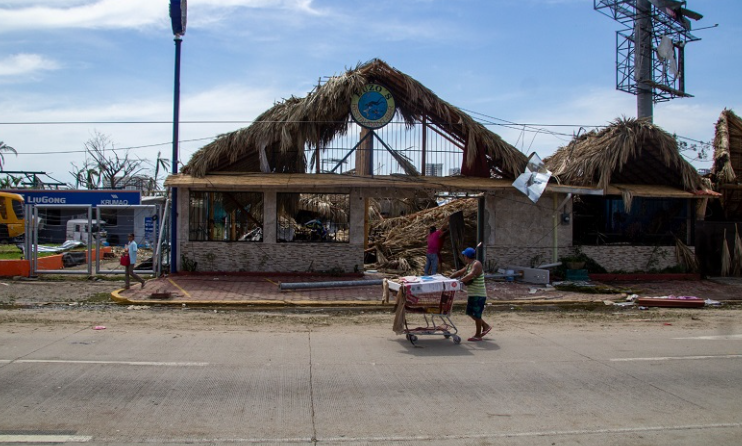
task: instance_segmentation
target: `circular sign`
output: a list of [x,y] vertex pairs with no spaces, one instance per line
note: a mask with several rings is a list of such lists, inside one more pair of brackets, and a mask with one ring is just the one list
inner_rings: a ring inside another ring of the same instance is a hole
[[394,115],[396,110],[395,102],[391,93],[383,86],[376,84],[368,84],[358,93],[353,94],[351,101],[351,115],[358,124],[364,127],[374,129],[381,128],[390,122]]

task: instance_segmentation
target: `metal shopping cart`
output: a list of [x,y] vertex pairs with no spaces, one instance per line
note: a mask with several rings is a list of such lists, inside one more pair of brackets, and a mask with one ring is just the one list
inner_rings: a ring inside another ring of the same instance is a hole
[[[395,321],[395,331],[399,334],[405,334],[407,339],[414,345],[419,336],[442,336],[447,339],[451,338],[457,344],[461,342],[461,338],[457,334],[458,330],[450,317],[456,293],[461,290],[461,283],[455,279],[450,279],[441,275],[415,277],[411,276],[402,278],[398,281],[387,281],[384,286],[390,291],[396,292],[397,298],[397,307]],[[425,325],[412,328],[408,315],[422,315]]]

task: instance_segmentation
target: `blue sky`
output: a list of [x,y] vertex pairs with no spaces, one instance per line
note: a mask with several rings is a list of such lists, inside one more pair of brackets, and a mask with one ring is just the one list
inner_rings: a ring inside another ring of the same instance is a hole
[[[219,134],[242,128],[277,101],[293,96],[305,96],[320,79],[378,57],[427,86],[448,103],[498,122],[526,123],[545,129],[538,132],[494,125],[487,126],[528,155],[534,151],[546,158],[583,126],[601,126],[621,116],[636,116],[636,96],[615,90],[615,40],[619,24],[594,10],[592,0],[189,0],[188,25],[182,44],[180,158],[182,162]],[[46,171],[59,181],[71,182],[71,162],[82,165],[84,144],[96,131],[109,136],[117,149],[131,147],[130,154],[153,163],[159,151],[171,158],[174,48],[166,0],[0,0],[0,140],[17,149],[19,155],[5,154],[5,170]],[[742,113],[742,95],[738,81],[742,68],[742,1],[736,0],[690,0],[687,7],[706,16],[693,24],[700,41],[689,44],[686,53],[686,90],[695,97],[654,104],[655,124],[690,140],[713,141],[714,124],[725,107]],[[694,160],[695,153],[686,153],[696,167],[709,168],[712,160]]]

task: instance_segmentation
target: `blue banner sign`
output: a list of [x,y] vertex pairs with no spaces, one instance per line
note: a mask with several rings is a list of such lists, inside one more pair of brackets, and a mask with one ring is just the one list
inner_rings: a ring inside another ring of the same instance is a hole
[[28,190],[23,189],[7,191],[22,195],[26,204],[63,205],[91,205],[94,207],[100,205],[139,205],[141,202],[141,193],[137,191],[107,190]]
[[155,220],[151,217],[144,217],[145,240],[156,240],[157,236],[156,233],[159,229],[155,224]]

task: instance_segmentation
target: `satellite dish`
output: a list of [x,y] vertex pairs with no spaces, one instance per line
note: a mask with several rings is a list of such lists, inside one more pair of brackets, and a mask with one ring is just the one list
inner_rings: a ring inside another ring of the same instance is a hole
[[520,175],[513,183],[514,187],[526,195],[533,203],[537,202],[545,190],[550,178],[552,174],[545,166],[543,162],[538,155],[534,152],[529,157],[524,173]]

